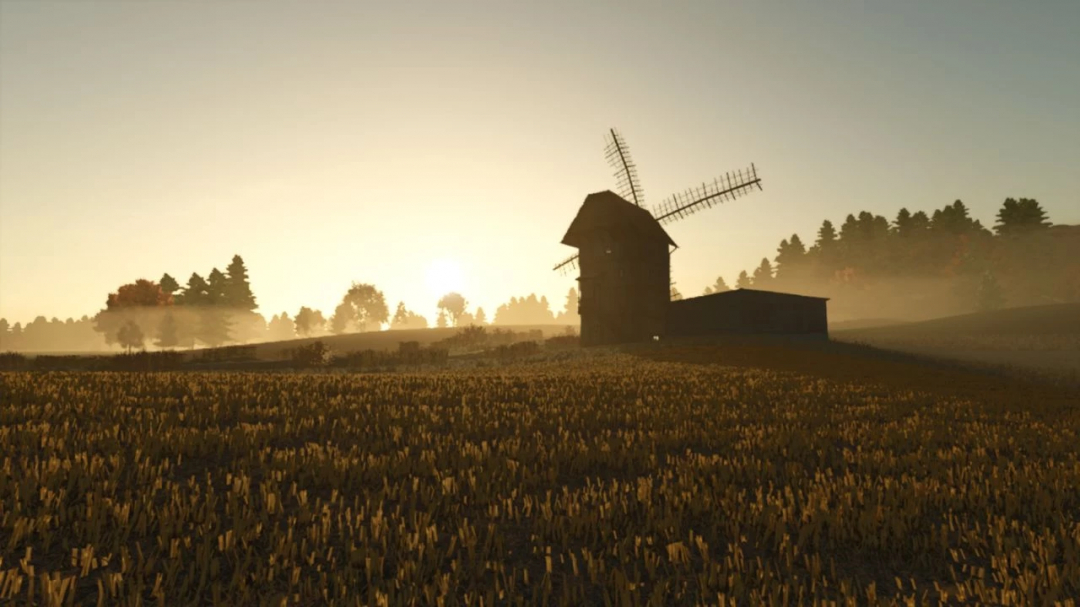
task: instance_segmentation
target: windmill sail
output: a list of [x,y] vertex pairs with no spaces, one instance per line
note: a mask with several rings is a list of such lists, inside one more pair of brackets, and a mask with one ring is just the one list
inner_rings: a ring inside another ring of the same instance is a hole
[[637,168],[630,156],[629,149],[622,135],[612,128],[606,138],[605,155],[609,163],[614,168],[617,186],[616,193],[626,200],[630,201],[640,207],[644,207],[644,196],[637,173]]
[[578,254],[574,254],[556,265],[553,269],[558,271],[559,269],[564,273],[577,267]]
[[761,190],[761,181],[756,172],[756,168],[752,163],[749,169],[727,174],[717,179],[711,184],[705,183],[699,188],[693,188],[682,193],[673,195],[655,208],[653,214],[657,221],[663,224],[671,222],[726,200],[732,200],[751,191],[754,186]]

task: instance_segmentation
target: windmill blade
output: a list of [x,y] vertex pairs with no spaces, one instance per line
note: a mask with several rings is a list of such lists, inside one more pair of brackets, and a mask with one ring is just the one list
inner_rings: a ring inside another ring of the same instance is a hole
[[637,168],[630,156],[629,149],[622,135],[612,128],[605,137],[606,142],[605,155],[608,162],[615,169],[616,185],[616,193],[626,200],[630,201],[640,207],[644,207],[644,196],[637,173]]
[[653,215],[660,224],[669,223],[726,200],[733,200],[739,196],[748,194],[755,186],[761,191],[761,181],[756,172],[756,168],[752,163],[750,168],[733,173],[727,173],[710,184],[704,182],[700,188],[693,188],[683,193],[674,195],[653,209]]
[[569,271],[577,268],[577,262],[579,255],[575,254],[561,262],[554,267],[553,270],[560,271],[564,276]]

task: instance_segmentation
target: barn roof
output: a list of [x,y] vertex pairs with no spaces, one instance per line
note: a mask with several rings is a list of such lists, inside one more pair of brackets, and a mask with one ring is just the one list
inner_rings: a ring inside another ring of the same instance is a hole
[[704,295],[686,299],[698,299],[718,297],[729,298],[767,298],[771,297],[776,298],[800,298],[805,299],[828,300],[829,298],[811,296],[780,292],[752,289],[739,288],[737,289]]
[[648,210],[627,201],[611,191],[603,191],[588,195],[562,240],[563,244],[579,248],[590,239],[590,233],[597,231],[606,231],[616,238],[623,236],[630,238],[658,240],[674,246],[676,245]]

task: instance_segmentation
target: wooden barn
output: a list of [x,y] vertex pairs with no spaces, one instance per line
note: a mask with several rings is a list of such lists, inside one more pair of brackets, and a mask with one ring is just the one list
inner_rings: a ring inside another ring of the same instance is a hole
[[814,297],[750,289],[739,289],[675,301],[669,304],[668,320],[665,337],[683,337],[722,334],[780,334],[828,337],[826,298]]
[[596,345],[645,341],[664,334],[670,297],[669,247],[676,245],[649,211],[625,200],[610,190],[588,195],[561,242],[578,249],[579,281],[579,311],[581,318],[581,344]]

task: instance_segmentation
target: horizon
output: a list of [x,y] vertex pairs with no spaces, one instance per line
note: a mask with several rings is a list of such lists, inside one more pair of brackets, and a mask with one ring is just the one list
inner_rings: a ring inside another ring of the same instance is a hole
[[454,290],[492,316],[500,303],[535,292],[559,312],[575,277],[550,269],[574,250],[558,243],[587,194],[617,188],[603,154],[603,135],[614,126],[625,136],[637,164],[648,208],[701,182],[755,163],[765,189],[664,227],[680,248],[671,260],[676,287],[689,298],[721,276],[731,285],[794,232],[809,246],[823,219],[838,225],[863,209],[892,220],[901,207],[929,212],[960,199],[988,229],[1005,197],[1037,198],[1054,224],[1080,225],[1080,80],[1063,78],[1080,49],[1067,24],[1080,22],[1080,4],[1062,1],[1029,8],[998,1],[967,10],[921,2],[872,9],[849,3],[814,8],[787,3],[657,7],[634,2],[617,12],[603,5],[523,7],[473,2],[460,11],[437,4],[369,8],[351,4],[255,4],[0,3],[0,317],[26,325],[35,318],[91,318],[120,285],[169,273],[181,283],[242,255],[263,317],[313,307],[328,316],[353,281],[376,285],[392,310],[399,300],[434,324],[437,299]]

